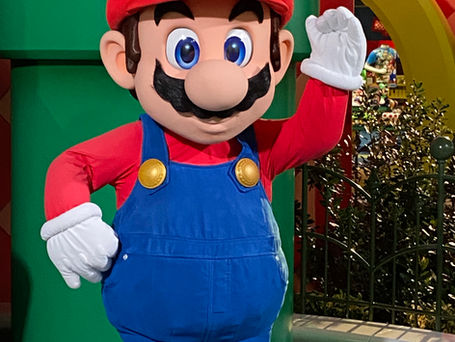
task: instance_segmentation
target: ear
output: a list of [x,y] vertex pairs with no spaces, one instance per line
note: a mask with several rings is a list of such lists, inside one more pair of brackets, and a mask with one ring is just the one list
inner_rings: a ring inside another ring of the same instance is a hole
[[280,50],[280,54],[281,66],[279,70],[275,74],[275,83],[278,84],[284,76],[288,68],[291,61],[292,56],[294,47],[294,40],[292,34],[287,30],[281,30],[279,34]]
[[125,55],[125,38],[121,32],[112,30],[105,33],[102,37],[100,43],[100,52],[103,63],[107,71],[113,80],[120,86],[126,89],[134,89],[134,76],[127,71]]

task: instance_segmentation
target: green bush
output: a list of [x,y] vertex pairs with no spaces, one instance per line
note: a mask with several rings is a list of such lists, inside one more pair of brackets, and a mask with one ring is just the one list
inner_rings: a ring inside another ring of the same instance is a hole
[[[400,107],[402,112],[396,123],[383,119],[383,112],[389,110],[379,104],[378,97],[386,97],[385,89],[363,88],[359,103],[353,114],[354,130],[352,142],[352,180],[362,186],[375,200],[371,200],[333,174],[312,169],[309,174],[309,184],[322,193],[321,203],[327,210],[328,222],[315,222],[315,218],[308,218],[309,232],[323,235],[308,234],[308,245],[306,291],[309,296],[305,309],[306,313],[321,314],[362,319],[371,318],[368,307],[370,296],[382,306],[374,309],[374,320],[431,329],[437,329],[435,322],[437,277],[437,262],[436,251],[432,247],[437,241],[437,179],[429,177],[409,179],[415,175],[433,174],[437,172],[437,162],[430,154],[430,144],[437,136],[444,136],[453,141],[454,131],[446,126],[447,105],[440,100],[427,100],[421,83],[414,83],[406,101]],[[443,281],[442,293],[441,330],[455,333],[455,253],[448,249],[445,253],[441,277]],[[445,182],[445,189],[447,193],[444,209],[444,246],[455,247],[455,182]],[[341,155],[347,151],[341,145],[315,163],[317,167],[343,173],[340,163]],[[374,291],[370,291],[370,268],[355,255],[361,256],[366,262],[377,264],[400,250],[409,250],[413,252],[400,255],[377,270],[374,276]],[[302,237],[302,222],[301,203],[296,203],[296,236]],[[455,156],[446,162],[446,174],[455,175]],[[301,313],[301,294],[296,293],[296,311]],[[322,238],[326,228],[328,238],[334,239],[327,242],[329,253],[325,254],[326,244]],[[320,300],[324,293],[331,299]],[[424,246],[417,251],[416,246]],[[350,284],[348,288],[348,272]]]

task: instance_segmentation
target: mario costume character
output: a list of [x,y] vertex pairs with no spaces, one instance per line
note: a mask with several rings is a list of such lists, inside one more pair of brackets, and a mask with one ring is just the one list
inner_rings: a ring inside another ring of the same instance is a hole
[[[102,294],[108,318],[126,342],[162,341],[234,341],[269,342],[272,325],[280,310],[287,285],[288,271],[271,205],[271,182],[276,175],[329,151],[338,141],[342,132],[349,90],[357,88],[363,83],[360,74],[364,62],[366,45],[360,22],[346,9],[329,10],[319,18],[309,17],[306,24],[313,50],[310,58],[302,62],[302,71],[311,77],[295,115],[285,120],[265,120],[261,118],[272,102],[276,85],[284,75],[291,58],[293,47],[293,36],[283,28],[292,15],[293,0],[189,0],[179,1],[157,0],[107,0],[107,17],[111,30],[102,37],[100,47],[102,60],[109,74],[117,84],[133,93],[145,111],[139,120],[70,148],[54,160],[48,171],[45,194],[46,221],[41,230],[41,237],[47,241],[48,254],[70,288],[80,287],[80,276],[92,282],[102,281]],[[101,209],[90,201],[90,194],[108,184],[115,186],[118,210],[112,226],[103,222]]]

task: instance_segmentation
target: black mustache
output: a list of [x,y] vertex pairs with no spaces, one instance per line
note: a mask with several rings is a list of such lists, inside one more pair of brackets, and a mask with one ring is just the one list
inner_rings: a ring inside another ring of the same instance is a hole
[[242,101],[234,107],[221,111],[208,111],[194,104],[188,97],[184,88],[184,80],[173,78],[167,75],[163,70],[160,62],[156,59],[156,66],[154,76],[154,87],[160,97],[171,104],[176,111],[183,113],[190,113],[201,119],[207,119],[213,117],[226,118],[237,112],[248,110],[254,103],[257,99],[266,95],[270,87],[271,79],[270,69],[268,64],[257,74],[248,80],[248,89],[247,93]]

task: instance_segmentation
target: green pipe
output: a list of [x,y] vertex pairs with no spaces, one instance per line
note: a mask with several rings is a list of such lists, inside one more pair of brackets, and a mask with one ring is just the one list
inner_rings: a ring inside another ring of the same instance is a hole
[[[278,176],[273,183],[273,197],[272,206],[280,231],[282,242],[282,247],[286,257],[289,269],[289,283],[281,313],[275,322],[272,333],[272,341],[281,342],[292,342],[292,337],[291,333],[293,306],[293,267],[294,235],[294,174],[291,169]],[[295,109],[295,65],[291,65],[284,78],[278,86],[276,95],[271,107],[266,114],[266,118],[280,118],[288,116],[289,113],[293,113]],[[281,115],[278,113],[286,113]]]

